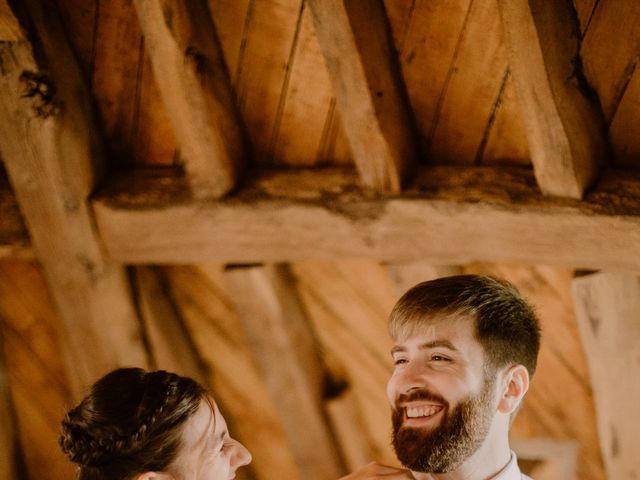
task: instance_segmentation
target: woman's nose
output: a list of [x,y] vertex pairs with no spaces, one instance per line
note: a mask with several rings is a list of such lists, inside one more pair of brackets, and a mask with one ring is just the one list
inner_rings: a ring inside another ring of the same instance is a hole
[[245,465],[249,464],[252,460],[251,454],[245,446],[239,442],[236,441],[232,459],[231,460],[231,464],[234,468],[238,468]]

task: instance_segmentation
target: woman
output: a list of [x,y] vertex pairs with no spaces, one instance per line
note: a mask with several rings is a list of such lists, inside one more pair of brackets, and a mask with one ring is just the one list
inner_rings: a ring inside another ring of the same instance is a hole
[[62,449],[71,461],[79,465],[77,480],[228,480],[234,478],[236,469],[251,462],[251,455],[244,446],[229,436],[226,424],[214,401],[198,383],[192,379],[164,371],[147,372],[136,367],[114,370],[96,382],[89,393],[78,406],[69,411],[62,422],[62,433],[59,440]]

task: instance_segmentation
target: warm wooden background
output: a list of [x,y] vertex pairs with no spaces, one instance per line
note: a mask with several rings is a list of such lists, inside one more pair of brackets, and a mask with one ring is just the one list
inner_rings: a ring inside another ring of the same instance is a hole
[[[389,446],[389,414],[383,389],[391,367],[385,318],[402,289],[439,271],[487,272],[512,280],[537,307],[543,324],[544,338],[539,369],[523,409],[513,428],[513,438],[528,440],[521,447],[527,468],[540,480],[568,479],[562,470],[577,448],[577,477],[586,480],[605,479],[597,431],[591,381],[578,329],[571,290],[575,266],[562,257],[555,266],[532,264],[467,263],[445,269],[422,264],[386,265],[375,259],[302,260],[289,264],[295,285],[314,330],[321,356],[341,394],[327,397],[324,404],[343,443],[338,448],[351,466],[370,458],[394,463]],[[513,72],[499,0],[384,0],[384,5],[397,69],[416,131],[418,163],[494,167],[483,192],[470,191],[468,202],[500,199],[497,208],[529,198],[529,191],[502,191],[491,183],[495,172],[532,178],[530,139]],[[247,139],[249,165],[307,168],[331,166],[351,167],[354,162],[310,6],[318,0],[208,0],[208,5]],[[294,451],[287,442],[286,429],[238,318],[238,309],[220,263],[170,264],[152,267],[126,267],[136,295],[135,305],[144,312],[146,294],[157,297],[188,335],[183,347],[204,381],[211,386],[234,432],[251,449],[255,460],[242,479],[300,479]],[[74,471],[54,446],[59,420],[72,401],[74,386],[65,369],[66,355],[59,340],[63,329],[41,269],[29,246],[21,218],[3,170],[0,175],[0,258],[0,333],[10,402],[16,410],[16,426],[28,478],[70,479]],[[107,173],[162,166],[180,167],[185,163],[156,80],[133,0],[55,0],[67,36],[89,88],[107,142]],[[610,150],[606,155],[607,168],[640,171],[640,73],[636,74],[640,42],[640,3],[633,0],[574,0],[571,14],[579,40],[571,76],[548,75],[569,82],[585,82],[593,88]],[[628,216],[611,214],[617,220],[634,222],[637,211],[637,182],[628,190],[616,189],[621,204],[633,206]],[[576,205],[559,200],[538,205],[568,211]],[[6,399],[0,361],[0,408]],[[618,204],[579,212],[589,222],[590,214]],[[468,230],[463,241],[473,243],[475,233]],[[348,418],[349,428],[340,433],[340,421]],[[579,243],[582,232],[576,230],[574,242]],[[620,265],[619,258],[601,263]],[[627,259],[637,269],[638,257]],[[153,337],[153,325],[144,326]],[[463,180],[456,192],[469,185]],[[515,257],[530,258],[525,251]]]

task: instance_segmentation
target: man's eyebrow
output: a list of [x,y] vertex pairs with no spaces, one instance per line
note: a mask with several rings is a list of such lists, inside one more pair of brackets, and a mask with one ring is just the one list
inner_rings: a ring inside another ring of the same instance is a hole
[[434,341],[422,343],[419,347],[419,349],[422,350],[434,348],[445,348],[457,352],[459,351],[450,341],[446,340],[434,340]]
[[[421,350],[435,348],[445,348],[457,352],[459,351],[450,341],[446,340],[435,340],[421,344],[417,347]],[[407,348],[401,345],[397,345],[391,348],[391,354],[392,356],[397,353],[406,352]]]

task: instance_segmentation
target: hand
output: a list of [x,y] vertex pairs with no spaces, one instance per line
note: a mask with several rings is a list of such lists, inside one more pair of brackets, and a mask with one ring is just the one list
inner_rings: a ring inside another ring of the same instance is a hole
[[415,478],[409,470],[397,468],[380,464],[376,462],[372,462],[364,467],[340,479],[341,480],[372,480],[380,478],[387,480],[415,480]]

